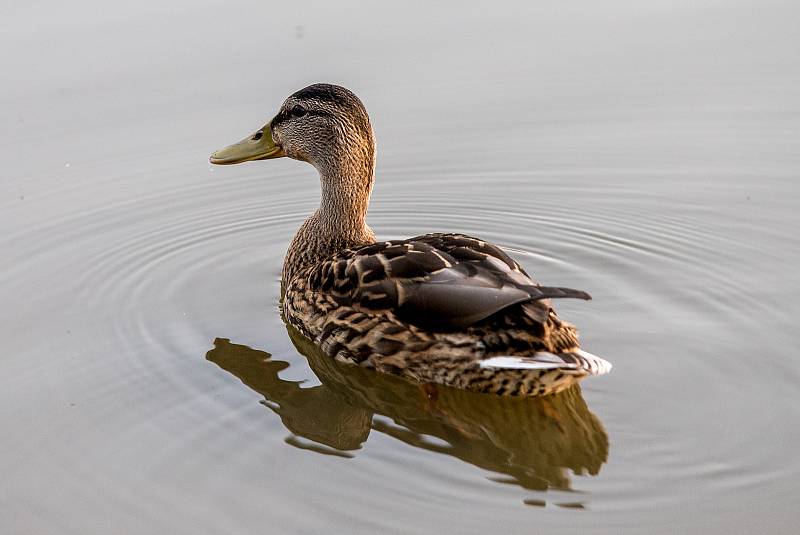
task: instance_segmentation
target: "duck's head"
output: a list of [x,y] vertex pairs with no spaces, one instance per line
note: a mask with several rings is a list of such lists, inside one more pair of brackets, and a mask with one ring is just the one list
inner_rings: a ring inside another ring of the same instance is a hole
[[214,164],[234,164],[249,161],[287,157],[308,162],[321,170],[334,168],[345,162],[356,160],[367,161],[372,165],[375,150],[372,130],[366,110],[356,95],[343,87],[329,84],[314,84],[296,92],[286,99],[276,116],[263,127],[241,141],[213,153],[209,161]]

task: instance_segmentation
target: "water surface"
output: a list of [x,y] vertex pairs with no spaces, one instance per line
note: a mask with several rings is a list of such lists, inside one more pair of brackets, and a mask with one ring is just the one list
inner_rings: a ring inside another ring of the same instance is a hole
[[[800,415],[798,343],[800,123],[797,6],[788,2],[621,3],[493,4],[491,11],[454,6],[232,2],[145,2],[113,9],[88,0],[71,5],[42,2],[9,8],[0,22],[0,57],[8,80],[0,88],[0,146],[5,157],[0,192],[0,319],[5,339],[0,384],[0,531],[12,533],[353,533],[508,532],[797,533]],[[481,236],[504,247],[544,283],[586,289],[594,301],[558,303],[561,316],[580,326],[584,347],[614,362],[614,372],[548,401],[495,399],[446,390],[433,402],[413,385],[329,363],[288,333],[277,312],[280,265],[291,235],[318,201],[318,182],[311,167],[288,159],[213,169],[207,154],[261,126],[292,91],[319,80],[343,84],[360,94],[372,116],[379,146],[378,175],[368,220],[380,237],[397,238],[433,231],[458,231]]]

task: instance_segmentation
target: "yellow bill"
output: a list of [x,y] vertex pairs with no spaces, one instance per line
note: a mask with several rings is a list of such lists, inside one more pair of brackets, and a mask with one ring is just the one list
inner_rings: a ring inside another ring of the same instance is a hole
[[271,121],[262,128],[249,137],[215,152],[211,156],[209,161],[213,164],[224,165],[241,163],[248,161],[278,158],[287,156],[280,146],[276,145],[272,137]]

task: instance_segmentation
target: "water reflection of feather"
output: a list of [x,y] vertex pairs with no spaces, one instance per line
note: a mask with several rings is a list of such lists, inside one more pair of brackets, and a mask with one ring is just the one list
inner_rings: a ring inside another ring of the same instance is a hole
[[439,386],[429,390],[396,377],[337,362],[325,355],[312,343],[291,327],[289,333],[297,349],[305,355],[322,385],[302,389],[299,382],[280,379],[278,373],[288,367],[288,363],[271,359],[269,353],[233,343],[226,339],[217,339],[207,358],[265,397],[264,404],[276,413],[293,436],[286,440],[292,445],[326,454],[349,456],[365,442],[373,429],[416,447],[453,456],[476,466],[499,474],[498,480],[537,490],[570,488],[569,473],[596,475],[608,456],[608,437],[599,419],[590,412],[577,386],[556,395],[539,398],[516,398],[481,394]]

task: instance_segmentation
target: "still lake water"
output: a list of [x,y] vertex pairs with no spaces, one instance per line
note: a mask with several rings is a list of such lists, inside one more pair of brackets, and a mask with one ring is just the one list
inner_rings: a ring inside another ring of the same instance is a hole
[[[750,533],[800,532],[800,360],[797,321],[800,298],[800,90],[796,2],[767,2],[492,4],[491,9],[416,4],[217,2],[61,3],[45,1],[7,7],[0,23],[2,181],[0,185],[0,320],[5,346],[0,361],[0,532],[12,534],[175,533]],[[369,220],[380,237],[406,237],[430,231],[461,231],[499,243],[544,283],[586,289],[594,301],[557,303],[562,316],[580,326],[584,347],[614,362],[614,372],[550,400],[508,400],[448,391],[433,408],[407,383],[333,365],[290,337],[277,312],[280,267],[289,239],[318,200],[318,181],[311,167],[288,159],[212,169],[207,155],[264,124],[290,92],[316,81],[340,83],[360,94],[372,116],[379,146],[378,173]]]

